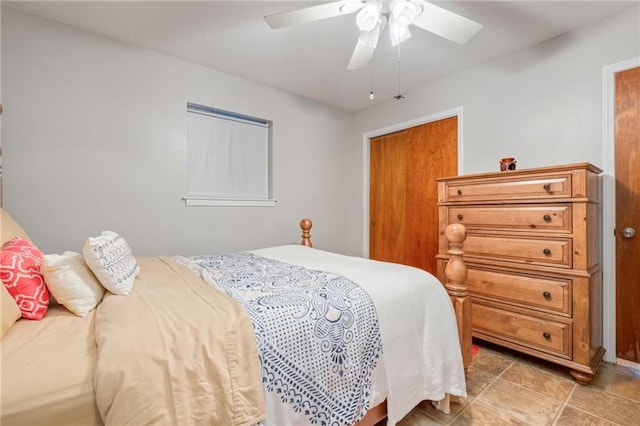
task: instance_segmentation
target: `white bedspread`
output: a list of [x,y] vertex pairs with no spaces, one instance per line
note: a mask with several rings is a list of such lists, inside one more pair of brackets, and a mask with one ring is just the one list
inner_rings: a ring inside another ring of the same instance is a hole
[[440,401],[448,394],[466,398],[465,378],[455,316],[448,294],[436,278],[422,270],[407,266],[342,255],[297,245],[289,245],[251,251],[258,255],[309,268],[342,275],[366,289],[375,303],[378,314],[382,339],[384,375],[387,387],[388,425],[393,426],[422,400]]

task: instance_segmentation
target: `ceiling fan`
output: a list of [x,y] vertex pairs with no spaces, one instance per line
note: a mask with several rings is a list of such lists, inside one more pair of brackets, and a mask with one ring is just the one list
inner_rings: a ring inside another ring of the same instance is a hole
[[348,70],[358,69],[367,66],[371,59],[381,33],[388,24],[392,45],[396,46],[411,37],[409,26],[412,25],[457,43],[464,44],[482,28],[481,24],[423,0],[341,0],[276,14],[265,16],[265,21],[273,28],[280,28],[358,12],[356,19],[356,23],[361,32],[348,66]]

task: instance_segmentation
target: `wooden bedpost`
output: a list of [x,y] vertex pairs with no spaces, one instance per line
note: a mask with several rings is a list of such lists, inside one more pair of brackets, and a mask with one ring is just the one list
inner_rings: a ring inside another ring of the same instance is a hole
[[313,247],[312,244],[310,237],[310,230],[312,226],[312,222],[311,220],[307,218],[303,218],[300,222],[300,226],[302,230],[302,240],[300,244],[304,246],[311,247]]
[[466,372],[471,362],[472,338],[471,315],[472,301],[468,294],[468,290],[465,283],[467,276],[467,268],[462,258],[464,253],[462,247],[467,235],[465,226],[459,223],[455,223],[447,226],[445,233],[449,246],[447,253],[450,256],[445,268],[445,275],[446,279],[445,286],[453,304],[456,316],[463,359],[463,364]]

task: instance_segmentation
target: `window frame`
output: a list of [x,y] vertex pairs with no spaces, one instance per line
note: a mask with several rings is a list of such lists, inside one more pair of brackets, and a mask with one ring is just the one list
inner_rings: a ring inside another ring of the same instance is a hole
[[[202,196],[190,194],[191,188],[187,187],[187,195],[183,197],[186,206],[254,206],[263,207],[274,206],[277,201],[273,198],[272,157],[272,130],[273,122],[269,120],[202,105],[188,102],[187,105],[187,122],[189,119],[189,114],[198,114],[211,117],[217,119],[229,120],[250,125],[259,125],[267,129],[267,141],[266,158],[259,159],[266,162],[267,176],[266,175],[267,182],[260,182],[267,185],[267,194],[266,198],[252,198],[240,195],[237,197],[226,197],[211,195]],[[187,173],[188,181],[190,181],[194,172],[190,170],[189,157],[189,132],[187,127]]]

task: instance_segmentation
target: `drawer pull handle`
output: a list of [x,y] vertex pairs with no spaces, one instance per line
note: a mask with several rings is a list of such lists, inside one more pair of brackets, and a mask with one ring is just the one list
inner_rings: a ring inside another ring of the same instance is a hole
[[543,252],[546,256],[550,256],[551,254],[551,250],[547,248],[546,247],[543,251]]
[[457,195],[460,195],[458,196],[462,195],[462,190],[460,189],[457,190]]
[[550,191],[551,189],[551,184],[547,184],[549,183],[543,185],[543,189],[546,191]]
[[544,338],[548,340],[548,339],[552,338],[551,337],[550,333],[546,332],[544,332],[543,335]]
[[546,291],[543,292],[543,297],[546,299],[550,299],[551,297],[551,296],[550,292]]
[[457,219],[461,221],[463,220],[463,216],[462,214],[458,214],[457,217]]
[[543,218],[544,221],[548,223],[549,223],[553,220],[552,219],[550,215],[544,215]]

